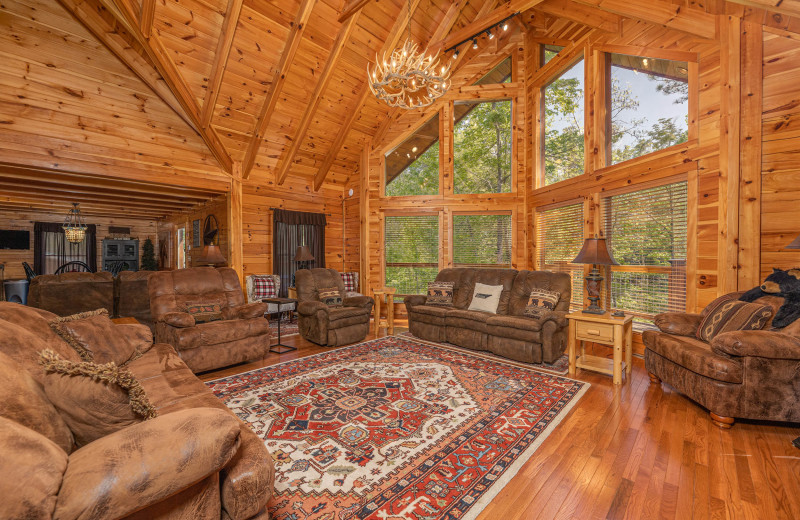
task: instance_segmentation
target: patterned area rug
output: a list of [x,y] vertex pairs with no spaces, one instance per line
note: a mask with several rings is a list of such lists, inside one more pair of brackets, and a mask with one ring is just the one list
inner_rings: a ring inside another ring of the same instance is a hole
[[[299,334],[297,319],[291,320],[288,317],[281,320],[280,326],[281,332],[281,338]],[[278,338],[278,323],[277,319],[271,319],[269,325],[272,338]]]
[[[567,375],[569,368],[569,363],[568,356],[565,354],[554,363],[523,363],[523,365],[537,370],[553,373],[559,375]],[[461,350],[467,352],[476,352],[471,350],[456,346],[449,343],[442,343],[425,340],[415,336],[407,331],[395,335],[408,338],[418,341],[434,345],[439,345]],[[477,352],[500,362],[512,362],[514,361],[493,354],[489,352]]]
[[466,352],[391,336],[208,382],[211,390],[264,439],[276,464],[275,494],[267,507],[275,520],[341,520],[358,519],[397,520],[474,519],[523,465],[590,385]]

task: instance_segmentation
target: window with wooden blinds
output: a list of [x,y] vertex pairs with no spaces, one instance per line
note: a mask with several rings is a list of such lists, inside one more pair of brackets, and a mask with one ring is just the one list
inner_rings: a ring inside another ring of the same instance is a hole
[[495,214],[465,215],[453,214],[453,262],[455,267],[511,267],[512,227],[511,214]]
[[427,283],[435,280],[439,265],[439,215],[435,214],[420,216],[386,216],[384,230],[385,252],[385,285],[396,288],[396,296],[423,294],[427,293]]
[[654,315],[663,312],[685,312],[686,302],[687,193],[687,181],[606,197],[604,201],[603,210],[605,232],[611,254],[620,265],[612,267],[609,282],[610,308],[621,309],[633,314],[636,328],[641,329],[651,328]]
[[583,217],[583,206],[580,202],[555,208],[537,211],[537,237],[539,269],[544,270],[565,272],[570,273],[572,280],[572,294],[570,310],[577,311],[584,307],[583,289],[584,279],[584,268],[582,264],[573,264],[572,261],[580,251],[584,242]]

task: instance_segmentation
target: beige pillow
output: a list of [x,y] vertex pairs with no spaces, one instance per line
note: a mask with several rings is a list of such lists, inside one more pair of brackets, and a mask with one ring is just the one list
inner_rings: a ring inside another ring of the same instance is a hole
[[482,311],[496,314],[500,299],[503,289],[502,285],[493,286],[480,283],[476,283],[473,294],[472,300],[467,310]]
[[71,430],[79,447],[123,428],[157,416],[157,412],[148,399],[138,381],[128,370],[111,363],[100,365],[88,362],[73,362],[61,359],[56,353],[50,350],[45,350],[40,355],[40,363],[45,370],[44,389],[47,396]]
[[120,328],[109,318],[107,309],[96,310],[53,319],[49,323],[52,329],[74,348],[83,361],[101,364],[112,362],[118,365],[122,365],[133,359],[138,358],[152,346],[153,342],[152,331],[146,326]]

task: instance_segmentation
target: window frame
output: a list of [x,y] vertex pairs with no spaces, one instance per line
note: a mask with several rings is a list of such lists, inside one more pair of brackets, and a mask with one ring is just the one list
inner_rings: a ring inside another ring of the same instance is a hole
[[[386,210],[382,212],[380,220],[380,241],[382,254],[381,255],[381,284],[385,286],[386,280],[386,269],[387,269],[385,240],[386,238],[386,217],[413,217],[417,216],[430,217],[438,217],[438,245],[437,268],[440,272],[445,266],[443,243],[444,221],[444,212],[443,208],[431,208],[431,209],[408,211],[398,210]],[[401,299],[405,296],[410,296],[402,293],[395,293],[395,299]]]
[[[443,168],[444,153],[443,138],[443,130],[444,118],[447,114],[445,110],[446,103],[444,106],[440,106],[438,110],[431,112],[428,117],[422,118],[421,122],[413,127],[413,130],[404,133],[404,138],[383,150],[380,156],[380,197],[392,200],[415,199],[422,199],[440,196],[444,193],[443,186],[444,181]],[[439,119],[439,135],[438,139],[439,147],[438,170],[438,188],[436,194],[410,195],[386,195],[386,189],[387,185],[386,178],[386,157],[394,151],[437,116]]]
[[[448,250],[447,265],[454,267],[467,267],[480,269],[491,268],[512,268],[517,262],[517,249],[515,246],[515,240],[517,231],[517,227],[514,210],[507,210],[476,211],[464,210],[455,210],[451,212],[448,221],[446,222],[448,231]],[[454,224],[455,216],[475,216],[478,215],[509,215],[511,227],[510,254],[510,264],[456,264],[455,259],[454,241],[455,229]]]

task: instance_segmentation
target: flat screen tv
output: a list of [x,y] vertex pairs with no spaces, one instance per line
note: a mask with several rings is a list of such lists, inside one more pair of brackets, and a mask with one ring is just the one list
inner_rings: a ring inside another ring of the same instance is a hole
[[25,250],[30,249],[30,232],[26,230],[0,230],[0,249]]

